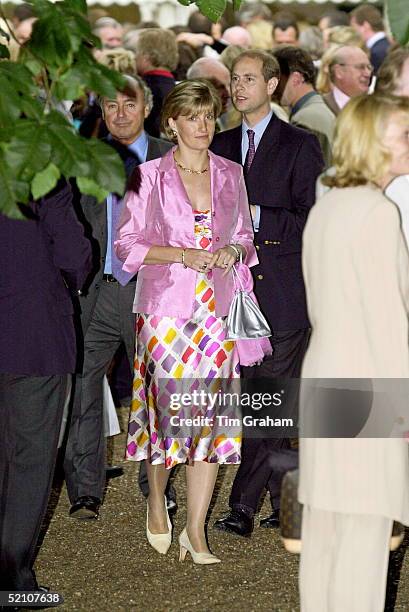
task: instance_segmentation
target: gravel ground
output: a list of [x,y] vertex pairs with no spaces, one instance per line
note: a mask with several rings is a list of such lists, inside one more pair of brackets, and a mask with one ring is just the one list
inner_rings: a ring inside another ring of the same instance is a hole
[[[65,486],[54,488],[44,539],[36,563],[36,571],[39,582],[62,594],[65,601],[60,610],[91,612],[176,612],[193,609],[199,612],[235,612],[241,609],[248,611],[294,612],[300,610],[297,587],[298,573],[298,557],[288,554],[281,545],[278,534],[275,530],[256,528],[251,540],[227,535],[211,528],[211,524],[226,510],[228,497],[236,468],[222,468],[211,510],[208,533],[211,550],[224,560],[222,564],[208,567],[194,565],[189,555],[183,565],[178,562],[177,536],[183,530],[186,514],[186,495],[183,466],[179,471],[175,479],[179,508],[174,521],[174,541],[167,555],[162,557],[148,545],[145,534],[145,502],[137,487],[137,464],[122,461],[124,438],[122,433],[113,440],[113,457],[115,464],[123,465],[125,472],[122,477],[109,481],[99,521],[78,521],[68,517],[69,504]],[[403,547],[391,557],[387,611],[409,611],[409,594],[408,557],[405,553],[409,540],[407,535]],[[121,422],[125,422],[128,410],[120,409]],[[264,516],[270,512],[266,501],[262,510]]]

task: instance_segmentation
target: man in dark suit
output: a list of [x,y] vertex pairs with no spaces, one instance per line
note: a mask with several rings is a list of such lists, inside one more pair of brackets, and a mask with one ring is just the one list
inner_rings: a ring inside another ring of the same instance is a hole
[[20,208],[26,220],[16,220],[0,215],[0,491],[0,590],[19,591],[31,591],[39,589],[33,569],[37,540],[49,497],[57,453],[57,446],[65,400],[68,392],[69,374],[75,371],[76,349],[72,302],[69,289],[75,292],[81,288],[91,269],[91,247],[74,213],[70,186],[63,184],[41,201]]
[[[260,262],[254,269],[255,293],[273,331],[273,354],[259,366],[244,369],[244,376],[254,378],[299,377],[301,365],[309,335],[309,329],[301,264],[301,248],[302,234],[308,213],[315,200],[315,182],[324,165],[319,143],[314,135],[281,121],[270,110],[270,97],[278,85],[279,71],[277,60],[265,51],[244,51],[233,63],[231,81],[232,98],[235,106],[243,115],[242,126],[216,134],[212,147],[213,152],[244,165],[246,184],[256,232],[256,247]],[[288,440],[278,439],[243,438],[242,461],[234,482],[230,498],[231,513],[215,523],[216,528],[247,536],[251,533],[261,494],[268,486],[273,507],[273,514],[262,522],[264,526],[277,526],[281,481],[283,474],[297,462]]]
[[[120,215],[122,202],[115,194],[110,194],[104,204],[99,204],[93,197],[84,197],[81,201],[83,215],[92,239],[94,258],[94,272],[91,283],[80,299],[82,328],[84,339],[81,372],[76,378],[72,412],[64,464],[67,487],[71,503],[70,516],[77,518],[97,518],[105,484],[105,442],[102,405],[103,389],[103,379],[115,354],[120,346],[124,344],[131,370],[133,371],[135,336],[135,318],[132,309],[135,292],[135,280],[122,270],[122,264],[116,257],[112,247]],[[101,105],[104,119],[110,135],[108,142],[121,154],[128,177],[137,164],[162,156],[170,147],[170,143],[148,136],[142,126],[152,107],[152,94],[140,77],[126,77],[126,87],[113,99],[102,98]]]
[[375,6],[367,4],[362,4],[351,12],[351,25],[361,36],[370,54],[370,59],[375,75],[386,56],[390,47],[390,42],[386,36],[381,12]]

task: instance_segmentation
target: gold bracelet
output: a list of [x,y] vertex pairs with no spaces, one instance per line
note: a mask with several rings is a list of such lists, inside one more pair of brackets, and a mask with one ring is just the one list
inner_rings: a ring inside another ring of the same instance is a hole
[[182,259],[181,263],[182,263],[184,268],[187,269],[188,266],[186,265],[185,260],[185,255],[186,249],[183,249],[182,252]]
[[229,244],[228,246],[232,248],[234,251],[236,255],[236,263],[240,261],[242,257],[241,249],[240,251],[237,246],[233,244]]

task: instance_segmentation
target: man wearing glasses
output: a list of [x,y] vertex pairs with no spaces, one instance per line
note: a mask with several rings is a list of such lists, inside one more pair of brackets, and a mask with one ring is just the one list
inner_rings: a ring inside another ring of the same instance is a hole
[[335,53],[333,60],[329,67],[329,73],[331,84],[331,91],[327,94],[323,95],[323,99],[334,114],[338,115],[342,109],[352,97],[367,93],[370,85],[373,72],[373,68],[369,61],[367,54],[358,47],[346,45],[340,47]]

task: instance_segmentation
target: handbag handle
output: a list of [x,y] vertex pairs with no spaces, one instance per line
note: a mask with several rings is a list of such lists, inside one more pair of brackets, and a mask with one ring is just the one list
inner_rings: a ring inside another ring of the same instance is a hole
[[[243,284],[239,275],[236,269],[235,265],[233,265],[231,269],[233,274],[233,281],[235,288],[236,292],[238,290],[245,291]],[[238,283],[239,286],[237,286],[237,281]]]

